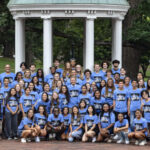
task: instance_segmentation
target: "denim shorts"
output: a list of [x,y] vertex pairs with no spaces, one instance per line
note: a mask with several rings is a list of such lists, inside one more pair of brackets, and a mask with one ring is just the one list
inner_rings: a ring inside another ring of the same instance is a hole
[[18,130],[17,133],[18,137],[21,137],[22,135],[22,130]]

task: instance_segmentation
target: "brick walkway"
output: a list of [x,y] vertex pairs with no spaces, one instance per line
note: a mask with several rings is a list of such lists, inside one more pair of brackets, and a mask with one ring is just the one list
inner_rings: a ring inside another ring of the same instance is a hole
[[80,150],[78,149],[85,150],[128,150],[150,150],[150,143],[146,146],[140,146],[130,145],[118,144],[110,143],[112,144],[102,143],[83,143],[79,142],[71,143],[64,141],[52,141],[46,142],[48,141],[43,141],[39,143],[33,143],[35,142],[28,143],[22,144],[24,143],[20,143],[20,141],[11,141],[4,140],[0,141],[0,150],[50,150]]

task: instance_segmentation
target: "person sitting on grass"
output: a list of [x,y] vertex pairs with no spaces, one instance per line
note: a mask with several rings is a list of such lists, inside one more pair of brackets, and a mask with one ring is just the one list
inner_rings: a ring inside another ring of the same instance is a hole
[[35,127],[37,130],[37,137],[35,139],[36,142],[40,142],[40,137],[46,137],[47,134],[46,129],[47,119],[47,115],[46,111],[45,106],[41,105],[38,107],[38,113],[35,114],[34,119]]
[[51,139],[55,138],[56,140],[60,140],[61,136],[64,131],[64,120],[62,114],[59,113],[60,111],[58,107],[54,107],[53,112],[53,113],[48,116],[48,120],[46,121],[48,121],[47,126],[47,132],[49,136],[49,139]]
[[115,123],[114,128],[114,134],[115,134],[117,135],[113,138],[118,140],[117,141],[116,143],[119,144],[123,143],[128,144],[129,144],[128,134],[129,124],[127,119],[124,119],[124,115],[121,113],[119,113],[118,116],[118,121]]
[[130,138],[128,139],[134,139],[132,138],[136,139],[135,144],[136,145],[144,146],[146,144],[147,128],[147,123],[146,118],[145,120],[142,116],[142,111],[138,109],[135,113],[136,117],[133,121],[134,132],[129,133],[128,137]]
[[21,122],[18,128],[18,136],[21,137],[21,142],[23,143],[27,143],[25,142],[29,139],[26,138],[33,138],[37,136],[37,131],[35,127],[34,129],[34,125],[33,118],[34,114],[32,109],[29,109],[27,113],[27,117],[24,117],[24,118]]

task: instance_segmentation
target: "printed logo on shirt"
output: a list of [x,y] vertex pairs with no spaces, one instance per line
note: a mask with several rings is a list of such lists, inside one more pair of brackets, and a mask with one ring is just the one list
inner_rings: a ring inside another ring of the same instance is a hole
[[117,94],[117,101],[125,101],[125,94]]
[[102,105],[99,103],[94,103],[94,107],[96,110],[99,109],[101,110],[102,109]]
[[29,94],[32,96],[33,100],[34,102],[35,100],[35,95],[33,94]]
[[70,90],[70,96],[73,97],[78,97],[79,93],[79,91],[77,90]]
[[28,123],[28,126],[31,127],[32,125],[32,123]]
[[144,105],[144,112],[146,113],[150,113],[150,105]]
[[39,85],[42,85],[43,82],[41,81],[39,81]]
[[50,100],[51,102],[52,95],[48,95],[49,102]]
[[74,119],[72,125],[73,126],[79,126],[80,124],[80,122],[76,119]]
[[3,95],[4,94],[0,93],[0,100],[3,100]]
[[46,123],[46,119],[42,118],[38,118],[38,125],[40,126],[44,126]]
[[87,121],[87,125],[88,127],[92,127],[93,125],[94,120],[88,119]]
[[141,123],[135,123],[135,129],[138,131],[142,130],[143,128]]
[[32,100],[30,99],[24,99],[24,106],[27,107],[32,107]]
[[6,98],[8,95],[9,91],[4,91],[4,97]]
[[84,113],[80,113],[80,117],[83,118],[84,118],[84,117],[86,114],[86,112],[82,112]]
[[62,123],[58,120],[54,120],[51,122],[54,127],[60,126],[61,124]]
[[109,123],[109,116],[105,116],[101,117],[101,122],[104,123]]
[[17,107],[18,105],[17,101],[15,100],[10,100],[9,102],[9,106],[12,107]]
[[140,97],[139,99],[139,94],[138,93],[134,93],[132,94],[131,95],[131,100],[134,101],[139,101]]
[[112,100],[113,96],[113,92],[112,94],[109,90],[108,92],[108,95],[106,95],[107,98],[111,98]]
[[62,101],[63,105],[67,105],[68,103],[67,99],[65,98],[63,98]]
[[26,86],[27,88],[29,83],[24,81],[25,88]]
[[102,77],[98,76],[94,76],[94,80],[96,83],[100,83],[102,81]]
[[64,126],[69,126],[69,119],[64,119]]
[[12,77],[8,77],[9,79],[9,83],[12,83],[13,82],[13,78]]

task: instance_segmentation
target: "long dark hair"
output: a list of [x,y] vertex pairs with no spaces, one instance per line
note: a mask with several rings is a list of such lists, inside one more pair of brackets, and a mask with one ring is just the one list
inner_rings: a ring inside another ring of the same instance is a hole
[[23,80],[23,76],[21,72],[17,72],[16,75],[15,79],[13,80],[17,81],[19,79],[17,79],[19,74],[21,74]]
[[70,99],[69,90],[68,92],[68,87],[65,85],[63,85],[63,87],[62,85],[59,93],[64,94],[62,91],[62,88],[65,87],[66,88],[66,92],[65,95],[68,102],[69,104]]
[[110,117],[111,111],[109,103],[104,103],[102,106],[102,110],[100,116],[100,118],[103,117],[104,113],[105,113],[104,108],[103,110],[104,105],[108,105],[109,109],[108,108],[109,119]]
[[46,94],[47,96],[47,98],[45,102],[48,102],[49,101],[48,96],[49,95],[45,92],[43,92],[41,96],[42,102],[43,100],[43,95]]
[[77,118],[78,123],[80,120],[79,108],[77,106],[73,106],[75,107],[72,107],[72,112],[71,123],[73,123],[74,119],[74,114],[73,109],[76,108],[78,109]]
[[37,76],[35,76],[33,77],[31,82],[34,84],[34,78],[37,78],[38,80],[37,85],[39,85],[39,80]]
[[[33,91],[37,91],[36,90],[35,86],[33,82],[29,82],[28,87],[30,88],[29,85],[32,84],[33,84],[34,88],[33,86]],[[32,90],[30,90],[30,91],[31,91]]]
[[31,119],[33,122],[34,116],[34,112],[32,108],[30,108],[27,112],[27,119],[28,117],[29,110],[30,112],[32,110],[33,111],[33,115]]
[[44,111],[43,114],[46,118],[48,116],[46,110],[45,106],[43,105],[39,105],[38,109],[38,113],[40,113],[39,110],[40,107],[43,107]]
[[[10,98],[12,95],[11,94],[12,89],[13,90],[17,91],[16,90],[15,88],[11,88],[9,91],[8,96],[6,98],[6,106],[8,102],[9,102]],[[17,95],[15,93],[14,97],[17,99]]]
[[[95,115],[95,110],[94,106],[90,105],[89,104],[88,108],[91,107],[92,107],[93,111],[93,115]],[[87,110],[88,115],[89,113],[87,108]]]
[[[38,78],[42,78],[42,81],[44,81],[44,74],[43,69],[38,69],[37,72],[37,76]],[[38,73],[40,70],[42,74],[41,77],[40,77]]]
[[147,90],[150,90],[150,85],[148,85],[149,80],[150,82],[150,77],[147,81]]

